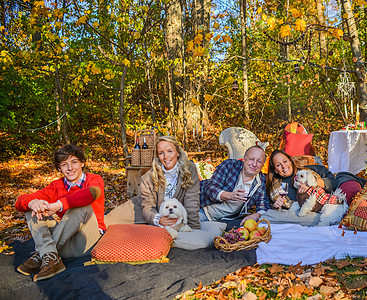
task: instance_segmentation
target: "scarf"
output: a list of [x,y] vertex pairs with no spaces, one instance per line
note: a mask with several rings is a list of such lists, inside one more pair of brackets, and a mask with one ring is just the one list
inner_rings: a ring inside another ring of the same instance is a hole
[[178,161],[175,166],[171,169],[170,170],[166,170],[162,164],[162,169],[166,180],[165,191],[165,197],[172,198],[176,190],[179,174],[179,172]]

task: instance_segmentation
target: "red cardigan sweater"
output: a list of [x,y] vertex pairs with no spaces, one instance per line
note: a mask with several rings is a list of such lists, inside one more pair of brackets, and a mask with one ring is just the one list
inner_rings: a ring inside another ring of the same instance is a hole
[[[61,200],[63,207],[63,211],[57,213],[58,216],[62,218],[68,208],[82,207],[91,204],[98,221],[99,228],[106,231],[106,227],[104,221],[104,206],[105,202],[104,191],[104,183],[102,177],[96,174],[86,173],[86,179],[82,189],[76,186],[72,187],[69,192],[65,188],[63,178],[53,181],[46,187],[32,194],[27,194],[19,196],[15,204],[15,206],[18,211],[25,212],[30,210],[28,206],[29,202],[35,199],[41,199],[51,203]],[[94,200],[89,188],[93,186],[99,187],[101,191],[101,195],[98,199]]]

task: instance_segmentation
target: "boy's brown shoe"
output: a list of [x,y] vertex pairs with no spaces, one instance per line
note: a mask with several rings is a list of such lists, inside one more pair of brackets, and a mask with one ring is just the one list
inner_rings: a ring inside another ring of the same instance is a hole
[[45,254],[44,254],[42,258],[42,263],[40,271],[36,274],[34,276],[33,281],[35,282],[40,280],[44,280],[52,277],[61,272],[65,270],[66,268],[62,261],[60,256],[55,252],[49,252]]
[[42,263],[42,260],[38,252],[35,251],[31,257],[27,259],[24,263],[19,266],[18,265],[17,271],[25,275],[30,275],[39,271]]

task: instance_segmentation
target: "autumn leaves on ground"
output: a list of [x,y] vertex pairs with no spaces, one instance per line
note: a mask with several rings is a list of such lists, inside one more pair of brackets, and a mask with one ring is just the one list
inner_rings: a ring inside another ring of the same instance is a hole
[[[207,286],[200,286],[176,297],[182,299],[257,299],[317,299],[365,299],[367,287],[367,259],[347,259],[339,261],[330,261],[314,266],[305,266],[259,265],[245,267]],[[6,161],[0,162],[0,183],[1,187],[0,202],[0,255],[15,255],[10,244],[16,240],[23,242],[29,239],[30,235],[22,213],[16,212],[14,205],[16,197],[20,194],[32,192],[43,187],[60,176],[52,164],[52,154],[48,156],[23,156]],[[105,147],[91,149],[87,162],[87,171],[99,174],[105,179],[106,211],[126,199],[126,178],[124,164],[115,154],[100,153],[107,148]],[[225,158],[225,153],[218,152],[224,157],[215,157],[214,161],[219,163],[220,159]],[[214,137],[212,143],[216,142]]]

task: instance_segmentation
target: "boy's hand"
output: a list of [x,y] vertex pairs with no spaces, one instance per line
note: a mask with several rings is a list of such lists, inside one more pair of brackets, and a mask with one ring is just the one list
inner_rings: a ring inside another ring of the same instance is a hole
[[47,216],[47,210],[51,209],[50,208],[50,204],[47,201],[43,200],[35,199],[31,201],[30,201],[28,205],[28,206],[32,212],[31,217],[32,215],[32,217],[36,215],[37,219],[41,220],[44,217],[42,216]]
[[56,212],[61,210],[63,206],[62,205],[61,201],[59,199],[58,201],[54,203],[50,203],[49,205],[49,209],[47,211],[46,209],[45,215],[50,216],[51,216],[56,213]]

